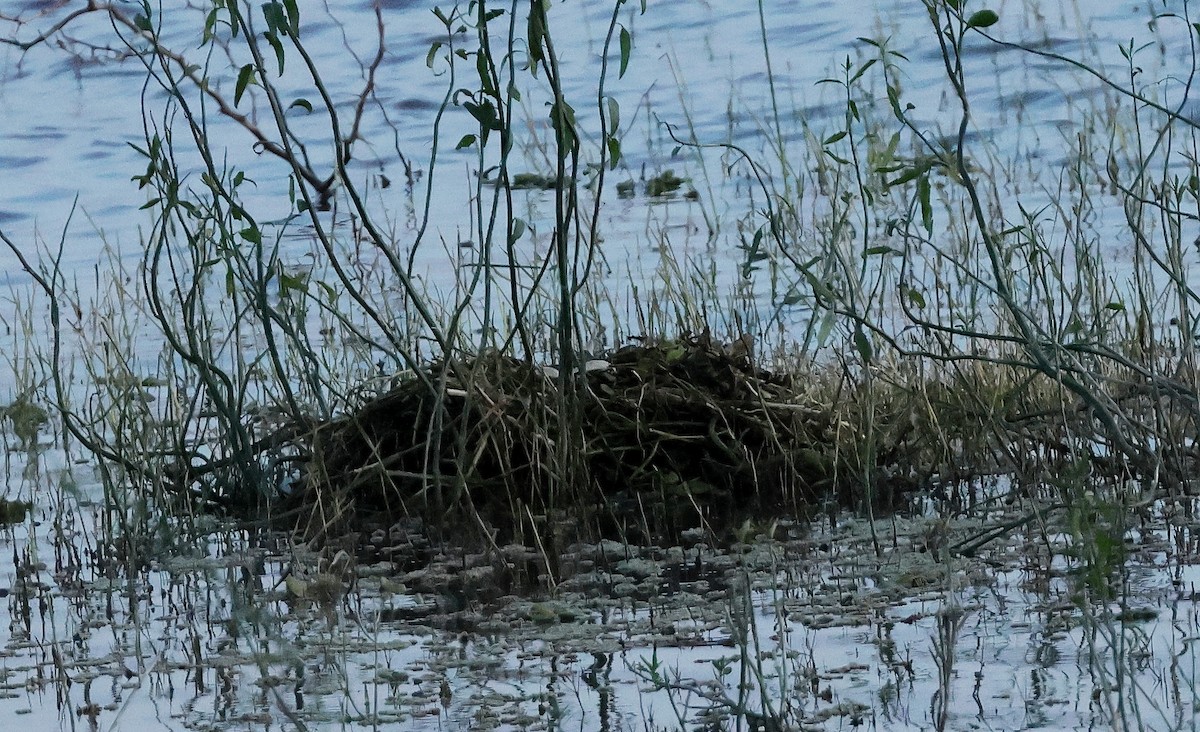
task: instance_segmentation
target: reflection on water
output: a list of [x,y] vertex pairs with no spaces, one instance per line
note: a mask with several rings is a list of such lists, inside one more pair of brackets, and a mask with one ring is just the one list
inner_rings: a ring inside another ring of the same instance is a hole
[[[48,486],[31,522],[4,529],[1,546],[13,560],[3,579],[0,721],[38,729],[119,727],[341,729],[396,725],[414,730],[550,730],[733,729],[757,722],[759,729],[930,729],[944,703],[948,729],[1107,726],[1115,710],[1147,729],[1191,728],[1195,718],[1195,566],[1166,559],[1173,543],[1196,544],[1195,524],[1167,503],[1146,508],[1129,540],[1126,567],[1110,577],[1119,593],[1108,603],[1088,598],[1104,592],[1082,569],[1077,544],[1064,535],[1032,536],[1015,530],[972,557],[940,555],[930,547],[973,538],[984,515],[958,513],[934,501],[920,518],[898,516],[886,522],[884,549],[876,555],[865,523],[842,516],[837,527],[780,523],[773,532],[726,552],[710,549],[703,531],[688,532],[680,546],[633,548],[612,542],[569,547],[559,561],[552,588],[537,550],[512,545],[481,554],[438,547],[405,522],[377,533],[352,568],[297,551],[279,534],[217,527],[181,532],[171,548],[105,541],[98,511],[72,511]],[[41,482],[55,485],[64,469],[52,452],[42,452]],[[498,576],[531,567],[518,587],[499,587]],[[998,510],[985,518],[1003,524],[1017,515]]]

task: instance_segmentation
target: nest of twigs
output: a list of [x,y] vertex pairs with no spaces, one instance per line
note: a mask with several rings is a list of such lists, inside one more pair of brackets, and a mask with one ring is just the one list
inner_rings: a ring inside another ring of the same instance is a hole
[[803,509],[828,491],[834,471],[831,407],[815,404],[793,380],[755,367],[743,342],[723,347],[703,335],[666,343],[623,347],[602,361],[589,361],[580,378],[565,383],[551,370],[495,354],[433,364],[420,377],[405,378],[352,413],[317,426],[298,440],[308,459],[301,489],[290,498],[309,512],[311,528],[326,534],[363,521],[420,516],[438,526],[477,527],[513,536],[549,517],[562,517],[605,533],[634,531],[642,538],[666,535],[703,524],[717,529],[749,515]]

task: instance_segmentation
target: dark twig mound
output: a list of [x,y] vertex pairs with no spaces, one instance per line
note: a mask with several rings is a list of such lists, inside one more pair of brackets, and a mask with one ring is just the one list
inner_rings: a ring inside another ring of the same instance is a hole
[[541,527],[563,523],[591,527],[602,533],[651,538],[704,524],[717,530],[753,514],[799,511],[830,488],[834,469],[831,408],[810,403],[792,380],[754,367],[743,344],[724,347],[703,336],[662,344],[625,347],[605,361],[590,361],[565,394],[555,373],[493,353],[432,365],[423,379],[406,379],[345,417],[317,426],[299,441],[309,458],[302,490],[292,496],[311,516],[311,529],[326,535],[365,521],[390,521],[403,516],[430,519],[433,526],[473,527],[508,538],[537,539]]

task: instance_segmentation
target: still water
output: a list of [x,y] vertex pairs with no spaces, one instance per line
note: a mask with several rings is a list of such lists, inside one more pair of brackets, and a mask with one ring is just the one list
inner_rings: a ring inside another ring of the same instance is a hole
[[[1143,525],[1122,535],[1130,548],[1118,601],[1081,611],[1067,537],[1013,534],[970,562],[939,564],[927,549],[938,534],[965,536],[1007,516],[939,518],[940,505],[888,524],[885,555],[874,554],[861,523],[792,527],[731,554],[712,550],[702,541],[666,548],[576,547],[576,574],[530,597],[489,595],[486,560],[423,549],[401,529],[380,539],[378,560],[339,580],[328,601],[297,596],[284,574],[323,576],[318,562],[269,537],[235,531],[188,546],[154,548],[162,557],[128,577],[106,545],[96,478],[52,448],[31,455],[14,447],[4,452],[9,494],[37,502],[29,520],[3,531],[0,572],[0,727],[38,729],[722,729],[721,709],[741,708],[811,729],[964,729],[1089,728],[1123,718],[1157,729],[1195,728],[1196,538],[1190,521],[1167,505],[1146,508]],[[678,150],[665,131],[668,123],[702,143],[736,143],[778,173],[781,157],[804,162],[811,139],[824,139],[842,127],[847,105],[827,79],[872,56],[860,37],[884,41],[907,58],[901,79],[915,118],[934,135],[952,134],[955,121],[936,43],[921,2],[651,2],[644,16],[627,6],[619,16],[634,38],[628,74],[607,84],[621,105],[624,159],[617,178],[636,179],[670,169],[692,180],[697,199],[604,201],[606,249],[615,287],[652,284],[653,270],[633,266],[666,240],[736,273],[737,259],[709,234],[734,229],[754,200],[718,152]],[[63,40],[27,51],[0,46],[0,229],[27,252],[63,244],[63,266],[84,289],[98,267],[140,259],[146,195],[129,180],[146,165],[135,150],[164,95],[98,18],[83,16]],[[974,100],[972,138],[1023,164],[1016,187],[1039,199],[1074,151],[1077,121],[1113,100],[1099,80],[1061,62],[979,42],[971,58]],[[1117,79],[1128,73],[1119,45],[1141,48],[1136,65],[1166,101],[1189,112],[1183,85],[1193,60],[1188,23],[1154,14],[1187,10],[1183,3],[996,2],[999,37],[1087,62]],[[428,181],[433,124],[449,84],[444,68],[425,65],[430,45],[446,39],[429,2],[383,2],[384,50],[351,171],[368,185],[406,179],[406,161]],[[340,112],[350,114],[364,84],[362,65],[379,48],[374,4],[301,2],[304,36]],[[444,120],[430,206],[430,239],[458,245],[478,174],[476,155],[454,144],[473,128],[468,113],[452,106]],[[581,110],[594,98],[598,55],[611,6],[573,1],[551,5],[568,94]],[[255,182],[245,201],[264,222],[287,216],[287,169],[257,150],[245,130],[213,114],[208,138]],[[28,40],[81,4],[21,0],[0,11],[27,22],[0,24],[2,34]],[[425,190],[375,187],[374,210],[394,221],[397,242],[413,237]],[[163,39],[185,54],[198,54],[202,11],[173,5],[160,11]],[[2,249],[0,275],[19,301],[30,284],[11,252]],[[545,194],[529,190],[524,205],[532,222],[549,209]],[[424,263],[436,285],[446,262],[432,254]],[[430,562],[397,569],[406,550]],[[536,173],[536,148],[520,158]],[[546,112],[524,110],[535,129]],[[764,25],[774,74],[767,75]],[[313,147],[318,166],[330,154]]]

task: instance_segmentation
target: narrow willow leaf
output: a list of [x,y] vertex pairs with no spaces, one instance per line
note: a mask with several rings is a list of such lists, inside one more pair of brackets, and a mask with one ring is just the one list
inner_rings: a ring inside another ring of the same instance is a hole
[[293,38],[299,37],[299,12],[296,0],[284,0],[284,5],[287,15],[289,32]]
[[215,30],[217,19],[218,8],[214,8],[207,14],[204,26],[202,45],[215,37]]
[[254,72],[253,64],[246,64],[240,69],[235,87],[234,105],[238,106],[247,86],[250,82]]
[[473,134],[466,134],[459,141],[455,149],[462,149],[467,148],[475,144],[477,137]]
[[828,150],[825,150],[824,153],[836,162],[841,165],[849,165],[850,161],[844,158],[838,156],[834,154]]
[[267,24],[268,32],[272,32],[277,33],[286,31],[287,23],[282,4],[278,2],[269,2],[262,5],[262,11],[264,19]]
[[443,44],[439,41],[432,43],[426,57],[426,63],[427,67],[432,68],[436,54]]
[[538,63],[543,60],[543,45],[546,32],[544,7],[539,0],[535,0],[531,4],[531,10],[528,17],[527,34],[527,45],[530,62],[530,70],[536,74],[536,68]]
[[872,363],[872,347],[870,342],[860,325],[855,330],[853,338],[856,349],[866,365]]
[[509,237],[509,245],[514,244],[522,237],[526,230],[527,226],[524,220],[516,217],[513,221],[512,231]]
[[928,234],[932,237],[933,219],[933,212],[931,202],[931,186],[928,173],[922,175],[918,182],[918,196],[921,212],[922,224]]
[[284,71],[285,59],[285,53],[284,48],[278,34],[274,32],[267,32],[262,35],[275,52],[278,66],[278,73],[281,77]]
[[306,98],[298,98],[289,105],[289,109],[299,107],[309,113],[313,112],[313,106]]
[[834,311],[828,308],[817,332],[814,343],[818,346],[824,346],[828,341],[832,332],[835,322]]
[[240,15],[239,3],[235,2],[230,2],[225,5],[229,15],[229,21],[232,37],[237,38],[241,28],[242,23]]
[[857,81],[875,64],[878,59],[872,58],[862,65],[854,75],[849,79],[848,84],[853,84]]
[[898,90],[893,86],[889,84],[886,89],[888,99],[894,113],[897,118],[903,118],[904,114],[900,107]]
[[618,78],[622,78],[626,72],[629,63],[631,52],[632,42],[631,33],[622,25],[619,36],[620,52],[620,62]]
[[614,136],[607,137],[607,143],[609,158],[609,168],[612,169],[616,168],[621,158],[621,145],[619,139]]
[[843,130],[838,132],[831,135],[824,140],[822,144],[827,145],[835,143],[847,136],[847,131]]

